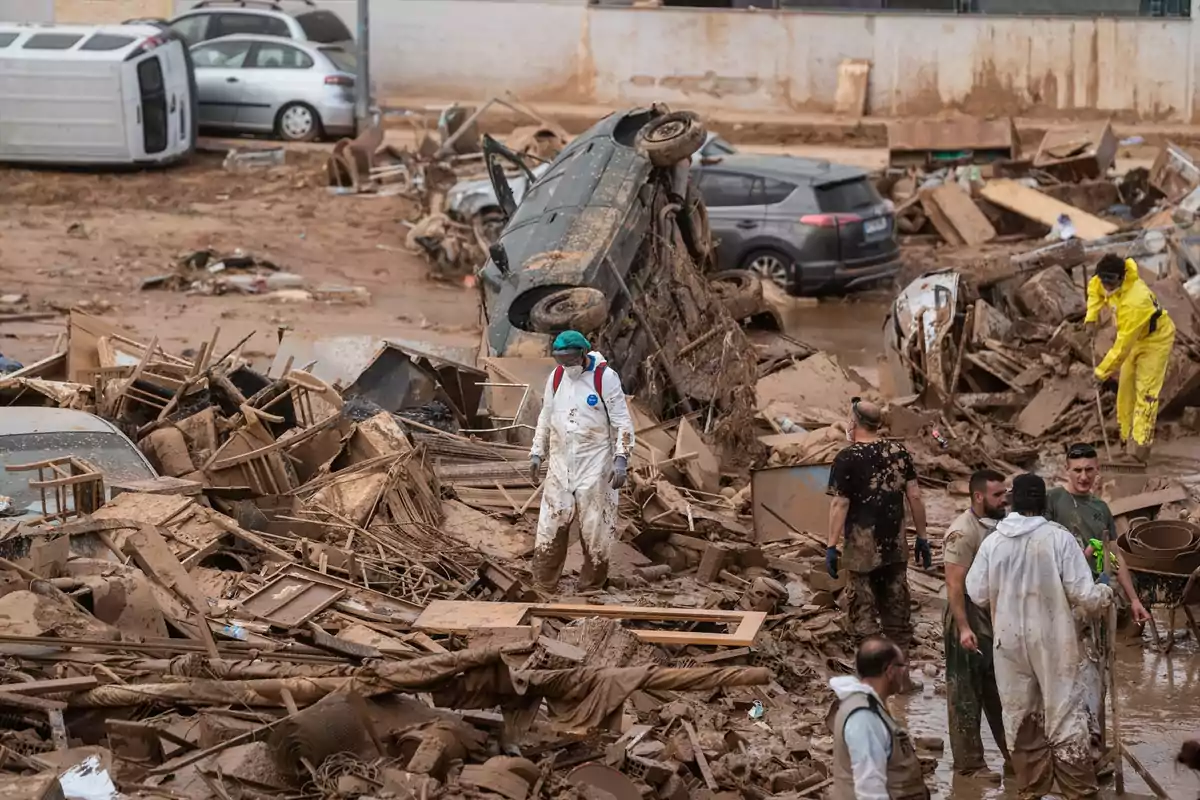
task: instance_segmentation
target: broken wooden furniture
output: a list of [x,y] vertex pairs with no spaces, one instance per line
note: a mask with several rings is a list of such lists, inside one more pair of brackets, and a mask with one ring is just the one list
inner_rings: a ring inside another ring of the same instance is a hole
[[[98,469],[83,459],[72,457],[64,457],[25,464],[5,465],[8,472],[37,471],[37,480],[29,480],[29,486],[39,491],[42,516],[36,521],[62,521],[94,512],[103,505],[105,498],[103,475]],[[53,503],[49,502],[48,491],[53,498]]]
[[413,628],[432,632],[464,634],[487,628],[516,628],[529,625],[529,618],[577,619],[595,617],[644,622],[720,623],[734,626],[733,632],[721,633],[699,631],[634,628],[629,629],[640,641],[653,644],[684,644],[739,647],[752,644],[767,615],[762,612],[736,610],[670,608],[612,605],[471,602],[436,600],[429,604],[413,624]]

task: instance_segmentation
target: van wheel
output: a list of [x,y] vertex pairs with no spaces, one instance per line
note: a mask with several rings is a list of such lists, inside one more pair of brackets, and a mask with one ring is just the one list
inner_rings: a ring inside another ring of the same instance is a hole
[[757,274],[744,270],[728,270],[713,274],[709,280],[729,314],[737,321],[753,316],[764,309],[762,280]]
[[296,102],[284,106],[279,112],[276,122],[276,130],[279,137],[287,141],[302,142],[308,142],[315,141],[321,134],[322,127],[318,112],[310,106],[304,103]]
[[572,329],[588,334],[598,331],[607,322],[608,302],[602,291],[589,287],[575,287],[554,291],[538,301],[530,310],[530,320],[533,331],[541,333],[555,333]]
[[706,137],[706,129],[695,114],[690,112],[674,112],[662,116],[648,123],[638,132],[636,141],[638,149],[645,153],[655,167],[668,167],[690,157],[702,147]]
[[788,287],[789,277],[793,269],[792,259],[776,250],[761,250],[750,254],[743,262],[743,268],[757,275],[764,280],[769,280],[786,291]]

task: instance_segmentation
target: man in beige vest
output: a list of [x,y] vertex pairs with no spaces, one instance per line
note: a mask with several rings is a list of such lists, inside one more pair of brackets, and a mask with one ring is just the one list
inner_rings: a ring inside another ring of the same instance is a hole
[[928,800],[931,794],[925,784],[920,763],[908,733],[893,720],[886,707],[887,700],[901,688],[907,675],[907,665],[904,654],[896,644],[883,637],[871,636],[864,640],[856,655],[856,670],[858,677],[840,676],[829,680],[839,702],[830,725],[834,738],[832,799],[837,800]]

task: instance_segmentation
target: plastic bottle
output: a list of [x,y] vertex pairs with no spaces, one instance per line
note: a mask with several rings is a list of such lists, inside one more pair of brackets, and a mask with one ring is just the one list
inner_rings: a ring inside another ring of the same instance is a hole
[[948,448],[949,442],[936,427],[931,432],[932,437],[938,442],[943,449]]
[[222,631],[225,635],[238,640],[245,641],[249,638],[247,632],[242,626],[235,624],[228,624],[223,627]]

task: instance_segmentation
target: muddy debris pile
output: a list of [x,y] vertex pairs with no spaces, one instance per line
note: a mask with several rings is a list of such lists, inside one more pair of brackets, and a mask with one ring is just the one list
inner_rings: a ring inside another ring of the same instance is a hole
[[1092,373],[1116,338],[1111,314],[1104,310],[1094,339],[1084,328],[1086,285],[1098,256],[1109,252],[1136,259],[1142,278],[1147,281],[1178,330],[1160,402],[1162,419],[1173,419],[1200,400],[1200,344],[1195,327],[1195,307],[1184,277],[1195,269],[1180,244],[1189,236],[1185,228],[1151,229],[1157,237],[1131,233],[1116,241],[1086,244],[1076,238],[1017,254],[986,257],[961,267],[927,274],[913,281],[898,294],[884,332],[887,370],[896,398],[907,398],[909,406],[935,418],[948,442],[946,452],[969,463],[985,463],[1008,472],[1033,462],[1041,451],[1060,450],[1070,441],[1117,441],[1118,431],[1109,429],[1116,390],[1098,385]]
[[139,287],[143,290],[165,290],[207,296],[233,294],[256,295],[266,302],[283,303],[324,302],[367,306],[371,301],[370,293],[365,287],[330,284],[311,285],[302,275],[284,270],[272,261],[238,249],[228,253],[220,253],[210,248],[179,255],[173,267],[173,271],[144,278]]
[[1053,241],[1078,238],[1090,243],[1132,228],[1158,227],[1177,205],[1193,215],[1200,206],[1200,195],[1189,199],[1199,177],[1191,155],[1172,144],[1164,148],[1151,170],[1139,168],[1116,176],[1113,171],[1120,145],[1108,121],[1048,130],[1034,153],[1024,152],[1013,121],[1005,118],[984,120],[965,116],[946,119],[908,120],[889,123],[889,166],[880,180],[880,190],[896,204],[897,230],[904,235],[932,237],[950,246],[973,247],[995,242],[1042,238]]
[[[13,798],[47,798],[86,777],[103,797],[393,797],[494,796],[514,800],[606,794],[679,799],[722,793],[757,799],[777,792],[816,797],[829,785],[828,677],[851,672],[852,646],[837,602],[843,586],[823,573],[820,547],[802,534],[758,537],[749,486],[724,472],[699,414],[662,421],[634,400],[639,436],[608,591],[572,598],[570,557],[564,594],[550,599],[531,590],[529,564],[540,484],[528,476],[527,446],[507,423],[522,418],[546,372],[526,359],[484,359],[484,370],[396,341],[368,341],[363,359],[322,357],[322,345],[289,334],[265,375],[215,336],[187,356],[169,354],[91,315],[75,311],[62,352],[0,379],[4,404],[99,414],[130,435],[154,469],[138,479],[113,472],[111,459],[82,448],[68,456],[5,465],[5,474],[29,478],[29,491],[0,516],[0,606],[2,783]],[[772,375],[813,352],[795,345],[787,356],[765,352],[758,365]]]

